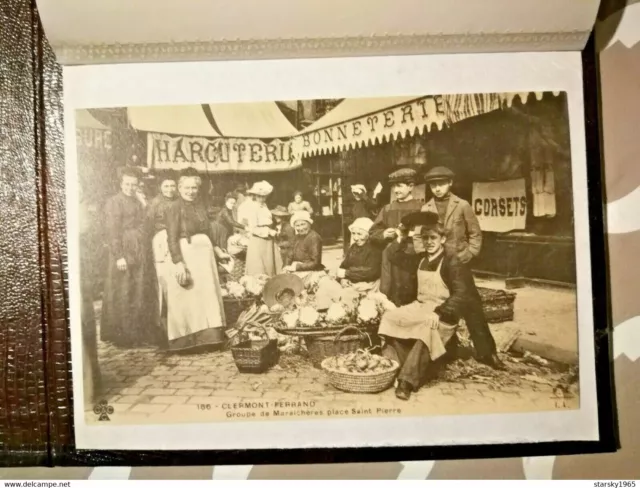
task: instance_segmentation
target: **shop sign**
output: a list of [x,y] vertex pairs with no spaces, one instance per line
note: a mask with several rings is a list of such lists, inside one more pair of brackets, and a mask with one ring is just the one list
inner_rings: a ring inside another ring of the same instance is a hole
[[472,200],[471,205],[483,231],[504,233],[514,230],[521,230],[526,228],[527,202],[525,178],[493,182],[478,182],[473,184]]
[[256,139],[211,138],[183,136],[175,136],[157,133],[148,133],[147,162],[150,168],[165,170],[171,169],[178,170],[188,167],[192,167],[202,172],[263,172],[287,170],[294,169],[301,166],[301,158],[294,150],[290,141],[273,140],[268,142]]

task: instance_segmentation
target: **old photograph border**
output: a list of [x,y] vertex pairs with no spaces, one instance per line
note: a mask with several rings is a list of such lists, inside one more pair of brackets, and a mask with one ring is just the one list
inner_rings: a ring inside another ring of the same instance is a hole
[[[568,100],[570,124],[576,243],[590,242],[581,58],[579,53],[518,53],[341,59],[90,66],[65,68],[65,104],[70,308],[75,412],[83,411],[81,339],[78,293],[78,246],[75,238],[78,227],[74,109],[139,105],[193,104],[203,102],[241,102],[316,98],[404,96],[429,94],[543,91],[566,91]],[[78,449],[248,449],[487,444],[530,442],[598,440],[598,430],[590,247],[576,244],[580,385],[581,407],[574,411],[509,414],[311,421],[115,426],[86,425],[83,415],[75,415],[76,444]],[[352,434],[343,438],[346,429]]]

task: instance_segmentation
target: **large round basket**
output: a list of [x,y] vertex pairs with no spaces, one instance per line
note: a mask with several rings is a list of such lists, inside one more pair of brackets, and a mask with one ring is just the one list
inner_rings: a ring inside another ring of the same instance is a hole
[[389,389],[393,384],[399,369],[399,363],[391,359],[394,368],[383,372],[375,374],[359,373],[341,372],[329,367],[328,363],[331,358],[327,358],[322,361],[321,366],[330,384],[340,390],[351,393],[378,393]]
[[[342,330],[345,326],[344,324],[340,325],[323,327],[305,327],[287,328],[280,322],[276,320],[273,325],[274,329],[280,334],[292,336],[305,337],[333,337]],[[379,326],[378,324],[372,324],[370,325],[359,325],[356,327],[370,335],[376,334]]]
[[256,301],[256,297],[252,297],[237,299],[226,297],[223,300],[224,305],[225,319],[227,327],[231,327],[235,325],[241,313],[252,305]]
[[239,372],[244,373],[262,373],[276,365],[279,359],[279,351],[277,345],[277,340],[270,339],[265,328],[260,326],[263,332],[264,338],[260,340],[251,340],[239,341],[234,338],[241,337],[242,330],[249,324],[245,324],[238,332],[231,341],[231,350],[234,361]]
[[328,357],[351,353],[366,346],[367,341],[370,348],[372,345],[370,336],[355,326],[346,326],[333,337],[329,336],[305,336],[304,338],[306,347],[310,358],[314,367],[320,369],[322,361]]

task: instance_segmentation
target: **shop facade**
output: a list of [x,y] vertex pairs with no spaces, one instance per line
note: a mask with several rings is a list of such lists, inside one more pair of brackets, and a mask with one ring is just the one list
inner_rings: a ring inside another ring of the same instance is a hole
[[[392,199],[386,180],[388,174],[401,166],[411,166],[421,175],[433,166],[448,165],[457,175],[453,189],[455,194],[470,202],[483,230],[483,249],[472,265],[477,273],[506,279],[508,286],[517,286],[523,280],[570,286],[575,286],[575,259],[573,229],[573,204],[568,116],[566,96],[556,93],[524,93],[441,97],[425,97],[418,99],[387,99],[387,105],[365,113],[358,113],[357,100],[341,111],[341,105],[302,132],[302,149],[304,165],[310,164],[321,181],[340,181],[339,212],[334,213],[333,234],[341,236],[346,248],[353,201],[349,186],[358,183],[366,186],[370,194],[379,182],[383,185],[376,201],[379,208]],[[426,200],[431,197],[429,189],[419,182],[414,193],[417,199]]]

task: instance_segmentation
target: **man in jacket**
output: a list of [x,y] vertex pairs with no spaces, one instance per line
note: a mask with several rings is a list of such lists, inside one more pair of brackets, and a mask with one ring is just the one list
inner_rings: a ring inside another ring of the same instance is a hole
[[439,215],[440,223],[444,226],[446,238],[445,250],[451,255],[457,257],[462,263],[468,263],[480,253],[482,242],[482,234],[478,220],[469,203],[452,193],[451,189],[455,175],[451,170],[445,167],[439,166],[431,169],[425,175],[425,181],[434,196],[422,208],[422,212],[433,212]]
[[389,260],[387,249],[388,245],[396,239],[402,219],[405,215],[419,211],[422,205],[420,201],[414,199],[413,192],[416,176],[416,171],[410,168],[400,168],[389,175],[389,183],[395,199],[380,210],[370,231],[371,242],[382,250],[382,258],[380,282],[380,291],[388,297],[397,306],[405,305],[415,300],[416,292],[416,278],[415,273],[406,271],[393,265]]
[[[411,303],[386,312],[382,317],[378,333],[386,339],[385,355],[395,355],[401,365],[396,392],[398,398],[408,400],[412,391],[417,391],[427,378],[433,362],[446,356],[448,343],[454,338],[459,321],[464,319],[474,345],[478,360],[496,369],[505,369],[497,355],[496,345],[484,315],[481,299],[469,268],[456,257],[443,252],[446,240],[444,227],[438,222],[438,215],[431,212],[418,212],[405,216],[402,220],[403,225],[410,229],[410,239],[399,233],[397,239],[389,247],[389,258],[396,265],[417,275],[417,299]],[[413,241],[413,246],[409,248],[409,241]]]

